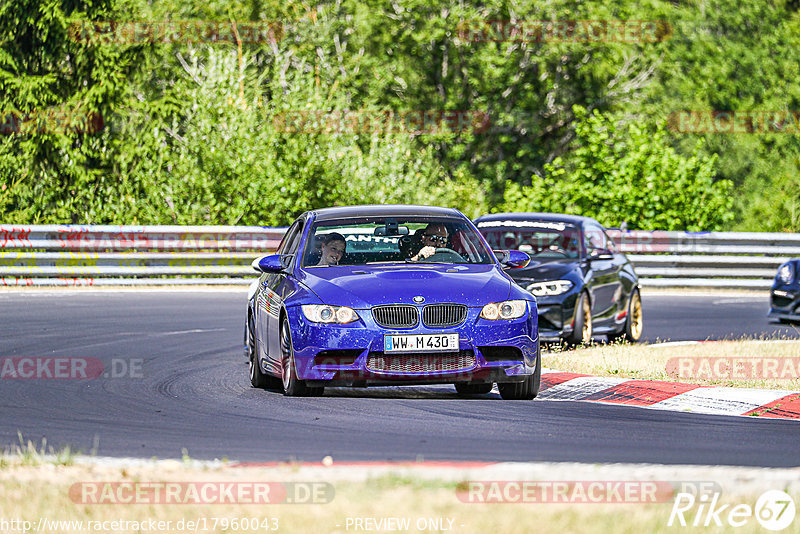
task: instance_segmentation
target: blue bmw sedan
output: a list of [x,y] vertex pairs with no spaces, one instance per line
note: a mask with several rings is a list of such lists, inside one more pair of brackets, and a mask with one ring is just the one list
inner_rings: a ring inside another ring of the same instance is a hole
[[304,213],[289,227],[276,253],[253,261],[253,267],[261,274],[250,290],[245,328],[245,354],[249,361],[250,377],[253,387],[280,389],[287,396],[322,395],[326,386],[362,387],[388,385],[453,384],[460,395],[486,394],[496,382],[502,399],[533,399],[538,393],[541,374],[536,301],[532,294],[515,284],[503,270],[525,267],[530,257],[520,251],[492,251],[470,220],[457,210],[425,206],[386,206],[331,207]]

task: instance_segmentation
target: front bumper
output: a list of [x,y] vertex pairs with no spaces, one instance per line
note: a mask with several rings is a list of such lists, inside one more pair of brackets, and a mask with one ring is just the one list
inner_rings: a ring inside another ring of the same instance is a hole
[[767,317],[792,321],[800,321],[800,289],[788,286],[776,286],[771,290],[770,297],[770,309]]
[[[429,328],[421,324],[411,329],[388,329],[375,324],[370,310],[356,310],[361,320],[348,324],[324,324],[309,322],[298,307],[286,308],[292,331],[292,338],[298,378],[308,381],[309,385],[338,386],[403,385],[435,384],[461,382],[482,383],[522,381],[534,373],[539,355],[539,341],[537,333],[536,304],[529,301],[527,316],[514,320],[492,321],[479,318],[481,308],[470,308],[465,321],[455,327]],[[384,334],[431,334],[456,332],[459,336],[459,353],[384,353]],[[392,359],[404,362],[402,366],[382,364]]]
[[572,333],[576,302],[579,292],[574,289],[562,295],[543,297],[537,297],[539,337],[542,342],[557,342],[565,338]]

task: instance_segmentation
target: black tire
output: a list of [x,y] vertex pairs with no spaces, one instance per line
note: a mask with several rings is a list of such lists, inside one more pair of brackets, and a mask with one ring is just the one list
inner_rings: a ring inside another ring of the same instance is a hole
[[534,376],[531,375],[521,382],[511,383],[498,383],[498,388],[501,398],[505,400],[530,400],[534,398],[533,389],[533,382]]
[[540,389],[542,365],[541,358],[541,352],[537,346],[537,360],[535,369],[533,374],[527,377],[523,382],[515,383],[498,383],[498,388],[501,398],[505,400],[531,400],[536,398]]
[[254,321],[252,315],[248,313],[248,320],[246,328],[246,344],[248,352],[249,377],[252,387],[262,389],[273,387],[276,385],[276,380],[270,375],[263,373],[257,359],[258,352],[257,347],[257,341],[255,335]]
[[318,396],[324,394],[324,387],[308,387],[305,382],[297,377],[296,367],[290,329],[288,319],[284,318],[281,324],[280,333],[281,361],[282,377],[281,384],[285,396]]
[[609,341],[615,341],[619,339],[623,339],[628,342],[633,343],[637,343],[641,338],[643,327],[643,317],[640,293],[638,289],[634,289],[631,295],[628,303],[626,321],[622,330],[618,333],[609,337]]
[[576,304],[574,325],[573,330],[565,339],[566,344],[571,347],[590,344],[592,336],[592,322],[591,307],[589,297],[585,292],[581,292]]
[[456,390],[459,395],[467,396],[488,394],[492,390],[493,384],[490,383],[486,384],[474,384],[461,382],[454,384]]
[[534,373],[531,378],[531,399],[536,398],[540,389],[541,381],[542,364],[541,357],[541,351],[540,347],[537,347],[537,360],[536,367]]

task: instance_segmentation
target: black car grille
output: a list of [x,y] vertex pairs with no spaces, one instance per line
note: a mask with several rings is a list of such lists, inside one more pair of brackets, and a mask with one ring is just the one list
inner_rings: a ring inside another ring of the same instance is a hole
[[511,346],[483,346],[478,348],[486,361],[488,362],[501,361],[521,361],[523,358],[522,352],[519,348]]
[[348,366],[353,365],[362,351],[361,349],[338,349],[336,350],[326,350],[322,351],[315,356],[313,360],[313,367],[326,365],[343,366]]
[[368,355],[367,364],[367,369],[373,372],[391,374],[411,374],[468,371],[476,367],[477,363],[473,350],[466,350],[458,352],[432,355],[428,353],[389,354],[378,352],[372,352]]
[[458,325],[465,320],[467,313],[467,306],[458,304],[434,304],[423,307],[422,318],[423,324],[428,327],[446,327]]
[[387,328],[408,328],[416,326],[419,320],[419,316],[416,307],[409,305],[388,305],[384,306],[379,306],[372,308],[373,317],[378,325]]

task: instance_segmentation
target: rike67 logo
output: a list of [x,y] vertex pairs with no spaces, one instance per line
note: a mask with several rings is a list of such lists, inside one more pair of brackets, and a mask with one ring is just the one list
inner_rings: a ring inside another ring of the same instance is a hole
[[667,525],[694,526],[722,526],[741,527],[749,523],[754,517],[763,528],[773,531],[781,531],[792,525],[796,512],[795,503],[788,493],[777,490],[770,490],[760,495],[753,508],[748,504],[719,504],[720,493],[705,493],[698,496],[688,493],[677,493]]

